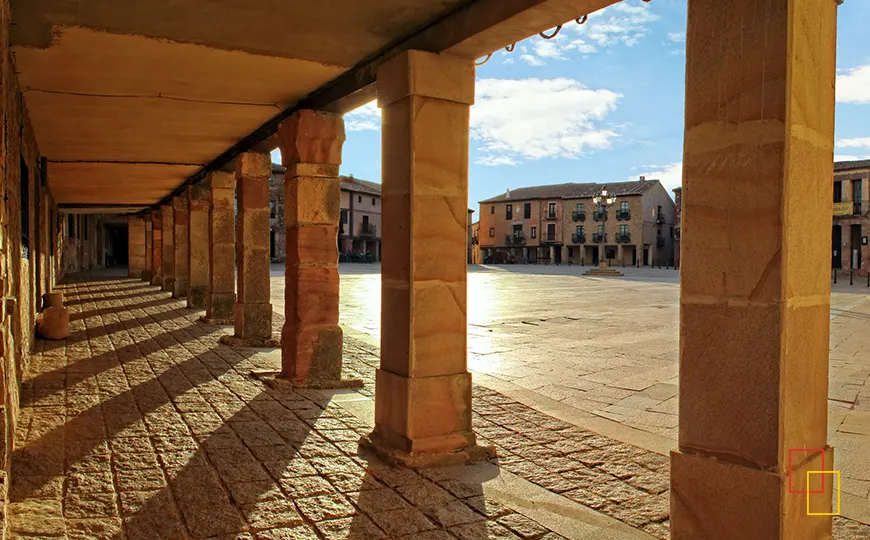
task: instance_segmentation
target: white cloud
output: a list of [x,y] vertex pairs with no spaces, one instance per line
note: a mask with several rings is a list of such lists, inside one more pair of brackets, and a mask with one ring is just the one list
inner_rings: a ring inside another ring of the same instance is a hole
[[842,74],[837,76],[836,87],[837,101],[844,103],[870,103],[870,64],[847,70]]
[[659,180],[670,195],[674,188],[681,186],[682,182],[682,162],[674,162],[663,165],[648,165],[649,169],[645,172],[640,173],[638,176],[633,176],[628,179],[633,180],[637,180],[639,176],[644,176],[649,180]]
[[347,131],[379,130],[381,125],[381,111],[378,109],[376,101],[372,101],[344,115],[345,127]]
[[834,162],[847,161],[855,161],[859,160],[870,159],[870,155],[864,156],[853,155],[845,154],[834,154]]
[[534,160],[559,157],[578,157],[592,150],[608,149],[618,134],[602,121],[615,107],[621,95],[605,89],[597,90],[588,89],[575,80],[566,78],[548,79],[531,79],[518,80],[484,79],[477,81],[476,102],[471,111],[471,135],[478,143],[482,156],[476,163],[487,165],[516,165],[523,159]]
[[528,64],[537,67],[542,66],[547,64],[544,61],[537,57],[533,55],[525,53],[527,54],[521,54],[520,58]]
[[840,148],[859,148],[866,149],[870,150],[870,137],[863,138],[841,139],[836,142],[836,146]]
[[559,46],[553,41],[541,40],[534,43],[533,47],[536,55],[541,58],[558,59],[565,59]]
[[660,19],[646,4],[630,3],[626,0],[589,15],[588,21],[582,25],[574,25],[570,27],[584,36],[591,42],[603,48],[623,44],[630,47],[638,43],[649,31],[648,25]]
[[685,42],[685,32],[669,32],[668,35],[669,40],[676,43]]

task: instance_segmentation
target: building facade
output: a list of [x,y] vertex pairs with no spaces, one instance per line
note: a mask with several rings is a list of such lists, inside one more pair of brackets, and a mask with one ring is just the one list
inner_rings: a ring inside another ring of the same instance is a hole
[[870,271],[870,247],[867,242],[870,235],[870,160],[839,162],[834,164],[832,247],[832,270],[845,272],[854,271],[861,276],[867,276]]
[[[594,183],[574,183],[520,188],[480,202],[480,226],[479,241],[484,263],[562,263],[592,265],[605,261],[610,264],[630,266],[656,265],[674,265],[675,208],[673,202],[659,181],[641,177],[638,181],[613,183],[606,185]],[[617,198],[615,205],[601,212],[592,202],[592,197],[604,187]]]
[[673,189],[674,196],[675,214],[674,239],[674,263],[676,268],[679,268],[680,263],[681,229],[682,207],[682,187],[678,187]]
[[[351,176],[341,176],[340,218],[338,246],[342,260],[357,261],[381,261],[381,184],[358,179]],[[272,262],[283,262],[286,257],[284,214],[284,167],[273,163],[270,181],[270,252]]]

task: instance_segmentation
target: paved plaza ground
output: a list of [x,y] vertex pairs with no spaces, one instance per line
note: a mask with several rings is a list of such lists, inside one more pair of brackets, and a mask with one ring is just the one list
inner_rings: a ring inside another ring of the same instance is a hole
[[[72,275],[63,286],[72,315],[72,338],[62,342],[40,342],[21,392],[22,408],[7,500],[11,535],[16,538],[133,539],[215,538],[244,540],[409,538],[422,540],[667,538],[668,534],[668,450],[676,445],[678,281],[675,270],[630,270],[619,280],[584,278],[580,267],[472,267],[469,276],[469,364],[474,372],[473,423],[480,442],[497,446],[498,458],[468,466],[416,471],[392,468],[358,450],[357,440],[372,429],[374,368],[378,365],[379,267],[342,265],[341,321],[345,331],[345,374],[364,379],[361,391],[274,391],[250,376],[252,370],[277,367],[280,351],[267,349],[229,349],[216,341],[231,328],[203,324],[198,313],[154,287],[110,273]],[[843,518],[835,518],[835,539],[870,538],[870,479],[866,457],[870,434],[868,380],[870,369],[870,301],[867,289],[839,285],[832,296],[830,436],[843,477]],[[283,306],[283,268],[273,267],[274,329],[281,331]]]

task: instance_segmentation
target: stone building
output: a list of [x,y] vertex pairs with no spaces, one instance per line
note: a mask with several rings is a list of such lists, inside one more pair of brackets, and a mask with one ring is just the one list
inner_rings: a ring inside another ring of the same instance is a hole
[[[341,203],[338,246],[340,255],[369,255],[369,260],[381,261],[381,188],[380,184],[359,179],[350,176],[340,176]],[[270,179],[270,257],[273,262],[283,262],[286,258],[284,211],[284,181],[285,167],[272,163],[272,175]]]
[[[455,463],[486,456],[472,427],[472,382],[467,363],[467,204],[470,110],[475,94],[475,60],[617,2],[610,0],[412,0],[332,2],[138,2],[0,0],[0,182],[4,196],[0,208],[0,394],[0,459],[11,507],[0,515],[26,523],[14,536],[132,538],[263,537],[245,519],[268,523],[285,501],[259,498],[280,489],[247,448],[225,448],[227,432],[196,438],[181,420],[180,411],[220,410],[266,414],[277,429],[297,399],[266,404],[249,388],[250,373],[232,370],[245,351],[217,349],[216,341],[186,343],[209,323],[231,323],[221,341],[232,346],[274,346],[269,268],[269,151],[279,146],[285,167],[286,292],[275,386],[342,387],[343,338],[339,320],[339,251],[343,114],[376,98],[381,111],[384,218],[380,351],[373,404],[374,427],[359,441],[358,429],[337,430],[354,458],[358,442],[382,456],[410,465]],[[827,438],[830,276],[837,2],[833,0],[688,0],[682,214],[693,226],[681,236],[679,442],[670,454],[670,537],[677,539],[831,538],[833,482],[807,482],[809,475],[832,478],[838,466]],[[128,277],[94,285],[94,323],[56,350],[48,343],[35,367],[35,321],[41,297],[64,277],[66,243],[91,254],[81,231],[70,238],[65,214],[102,215],[128,213]],[[336,476],[342,492],[309,502],[306,520],[290,509],[275,535],[336,536],[345,518],[313,533],[332,510],[358,523],[362,516],[343,494],[373,480],[344,473],[359,464],[334,447]],[[206,315],[160,313],[178,329],[156,338],[134,318],[122,320],[99,306],[107,290],[134,306],[157,286]],[[546,240],[531,258],[565,258],[571,200],[584,201],[584,192],[528,200]],[[237,492],[251,498],[243,519],[215,468],[217,462],[249,488]],[[484,207],[480,228],[513,235],[511,220]],[[210,401],[216,370],[228,370],[232,401]],[[303,449],[318,457],[327,443],[310,437],[298,448],[280,442],[277,460]],[[106,439],[107,432],[128,435],[123,471]],[[32,451],[13,453],[21,431],[45,441]],[[134,325],[136,339],[114,344],[115,330]],[[245,431],[253,442],[273,433],[261,422]],[[22,375],[40,366],[45,376],[22,389]],[[209,429],[230,431],[219,414],[207,412]],[[38,404],[39,418],[19,415],[20,401]],[[393,512],[393,522],[429,521],[400,509]],[[413,474],[380,474],[390,488]],[[58,415],[56,403],[75,404],[74,416]],[[148,357],[128,358],[141,343]],[[281,490],[302,482],[282,477]],[[91,515],[107,516],[96,530]]]
[[852,271],[861,276],[867,276],[870,271],[870,246],[867,241],[870,236],[870,160],[838,162],[834,163],[833,191],[832,270],[847,272]]
[[[539,186],[509,190],[503,194],[480,202],[480,244],[485,262],[564,263],[593,265],[605,260],[610,264],[636,266],[657,265],[674,265],[674,204],[659,181],[640,177],[637,181],[606,184],[576,183]],[[617,198],[615,205],[602,213],[592,204],[592,197],[604,187]]]
[[674,198],[675,217],[674,236],[674,263],[677,268],[679,268],[680,260],[680,248],[681,228],[682,206],[682,187],[673,188]]

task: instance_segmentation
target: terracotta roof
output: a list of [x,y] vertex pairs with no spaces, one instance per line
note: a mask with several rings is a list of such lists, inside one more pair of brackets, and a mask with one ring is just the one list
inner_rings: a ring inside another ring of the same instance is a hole
[[870,160],[857,160],[853,161],[846,161],[834,162],[834,171],[846,171],[860,169],[870,169]]
[[381,184],[359,179],[351,176],[340,176],[341,182],[341,190],[346,191],[362,193],[380,196],[381,194]]
[[591,197],[600,190],[605,187],[616,196],[639,195],[644,193],[660,181],[651,179],[625,182],[601,183],[573,183],[557,184],[519,188],[510,190],[510,194],[504,193],[486,200],[480,201],[480,204],[516,200],[549,199],[567,199]]

